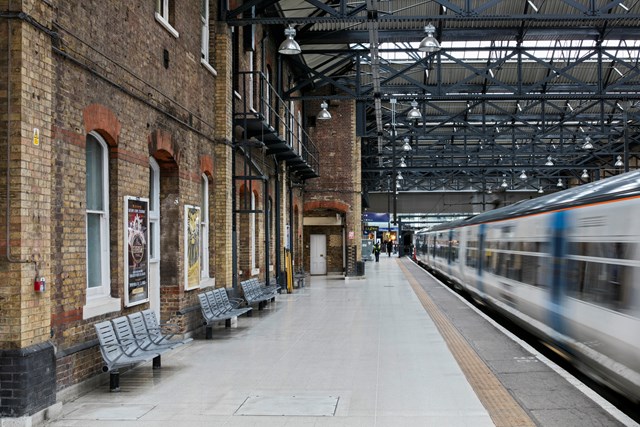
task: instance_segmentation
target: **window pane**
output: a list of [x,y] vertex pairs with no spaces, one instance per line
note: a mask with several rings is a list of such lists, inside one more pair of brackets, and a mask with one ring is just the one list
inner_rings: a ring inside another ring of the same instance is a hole
[[86,143],[86,198],[87,210],[104,210],[103,199],[103,193],[104,161],[103,163],[104,150],[103,146],[92,135],[88,135]]
[[101,239],[100,214],[93,214],[87,213],[87,263],[88,285],[89,288],[100,287],[102,283]]
[[156,225],[155,221],[149,221],[149,245],[150,259],[155,259],[157,256],[156,252],[155,237],[156,232],[155,234]]
[[155,175],[154,170],[153,168],[149,168],[149,190],[150,188],[149,195],[149,210],[153,212],[156,208],[155,207]]

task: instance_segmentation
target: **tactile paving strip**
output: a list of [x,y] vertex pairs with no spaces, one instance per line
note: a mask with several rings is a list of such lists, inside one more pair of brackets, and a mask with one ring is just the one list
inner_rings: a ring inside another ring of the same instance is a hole
[[473,389],[483,405],[487,410],[496,427],[537,426],[531,418],[504,387],[474,350],[470,346],[459,332],[431,299],[402,261],[398,259],[398,263],[421,303],[437,327]]

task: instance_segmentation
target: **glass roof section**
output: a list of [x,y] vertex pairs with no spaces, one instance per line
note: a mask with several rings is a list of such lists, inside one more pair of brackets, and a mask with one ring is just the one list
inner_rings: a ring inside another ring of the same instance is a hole
[[[597,42],[593,40],[525,40],[520,45],[533,57],[548,61],[573,61],[587,57],[586,61],[597,61],[597,57],[592,55]],[[442,50],[452,57],[460,60],[475,61],[494,61],[502,59],[510,53],[509,49],[515,49],[519,44],[515,41],[441,41]],[[378,48],[380,58],[391,63],[411,63],[425,57],[425,53],[418,51],[419,40],[415,42],[391,43],[381,43]],[[638,61],[638,56],[640,40],[604,40],[601,45],[605,48],[604,52],[613,57],[623,60]],[[369,49],[369,43],[351,44],[350,49],[364,50]],[[525,56],[523,60],[533,61]]]

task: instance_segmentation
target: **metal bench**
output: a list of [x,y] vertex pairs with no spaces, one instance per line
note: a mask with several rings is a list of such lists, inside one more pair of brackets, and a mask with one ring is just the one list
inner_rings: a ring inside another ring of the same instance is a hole
[[265,304],[269,301],[274,301],[278,291],[278,286],[264,286],[256,278],[250,279],[241,282],[241,286],[243,291],[244,297],[248,305],[258,304],[258,309],[262,310]]
[[160,358],[160,352],[144,350],[139,347],[134,341],[126,342],[121,342],[118,338],[112,321],[104,321],[94,324],[100,345],[100,351],[105,364],[102,368],[104,372],[110,372],[110,391],[119,391],[119,368],[126,367],[153,359],[155,368],[155,358]]
[[[134,335],[140,342],[140,346],[144,349],[152,349],[156,346],[174,348],[178,347],[192,341],[192,338],[182,339],[176,339],[174,338],[178,330],[178,326],[168,324],[160,325],[155,314],[152,310],[148,309],[141,312],[133,313],[127,316],[131,325]],[[163,332],[170,329],[172,332],[168,334]]]
[[206,339],[212,338],[212,325],[217,322],[225,320],[225,327],[231,327],[231,319],[246,313],[250,313],[253,307],[239,307],[243,300],[231,299],[229,298],[224,288],[220,288],[208,291],[198,295],[206,329]]

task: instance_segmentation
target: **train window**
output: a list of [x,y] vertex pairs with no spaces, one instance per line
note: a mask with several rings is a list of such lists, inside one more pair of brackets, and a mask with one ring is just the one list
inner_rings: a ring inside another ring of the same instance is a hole
[[541,258],[537,256],[522,255],[522,282],[528,284],[533,285],[537,285],[537,273],[541,266]]
[[632,276],[637,267],[626,266],[615,264],[576,260],[569,260],[567,279],[567,295],[612,309],[621,310],[629,308],[631,295],[629,295]]
[[467,248],[466,253],[466,265],[471,268],[476,268],[477,266],[477,255],[478,251],[474,248]]
[[522,246],[521,250],[524,252],[539,252],[540,242],[522,242]]
[[570,242],[568,250],[571,255],[594,257],[601,258],[624,259],[633,259],[634,253],[634,243],[610,242]]

